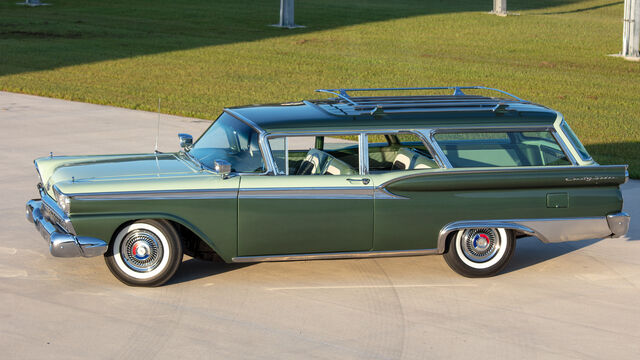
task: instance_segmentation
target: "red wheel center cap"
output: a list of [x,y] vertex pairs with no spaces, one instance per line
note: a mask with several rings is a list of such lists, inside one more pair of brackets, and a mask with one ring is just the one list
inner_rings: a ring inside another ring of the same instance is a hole
[[485,234],[478,234],[474,237],[473,244],[474,247],[479,249],[483,249],[487,248],[490,242],[490,241],[489,237]]

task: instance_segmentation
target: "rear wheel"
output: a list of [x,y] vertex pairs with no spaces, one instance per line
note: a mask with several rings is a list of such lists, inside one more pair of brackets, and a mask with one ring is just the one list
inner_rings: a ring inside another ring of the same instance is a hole
[[455,271],[460,274],[467,277],[486,277],[495,275],[503,270],[513,254],[515,247],[515,239],[512,231],[501,228],[474,228],[472,229],[462,229],[453,234],[450,242],[448,251],[444,255],[445,260],[450,267]]
[[110,244],[105,256],[105,260],[111,272],[121,281],[126,284],[136,286],[159,286],[166,282],[174,275],[182,261],[183,254],[182,245],[176,230],[165,221],[153,220],[141,220],[128,225],[121,229]]

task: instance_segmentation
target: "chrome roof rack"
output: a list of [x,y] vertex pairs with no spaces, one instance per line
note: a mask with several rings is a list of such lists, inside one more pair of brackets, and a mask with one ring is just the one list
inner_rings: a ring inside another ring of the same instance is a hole
[[447,87],[415,87],[393,88],[354,88],[332,89],[317,89],[316,92],[321,92],[333,94],[341,98],[350,102],[351,96],[349,96],[348,92],[368,91],[406,91],[429,90],[454,90],[453,95],[456,96],[462,96],[467,95],[461,90],[487,90],[499,92],[512,98],[518,101],[526,101],[518,97],[505,91],[498,89],[481,86],[451,86]]
[[[513,102],[528,103],[527,101],[505,91],[498,89],[481,86],[452,86],[450,87],[416,87],[394,88],[355,88],[333,89],[317,89],[316,92],[328,93],[336,96],[338,103],[326,104],[337,108],[343,113],[347,113],[344,105],[357,112],[369,112],[373,114],[379,114],[387,110],[395,112],[430,112],[453,111],[486,111],[505,112],[508,106],[505,102]],[[453,90],[453,94],[416,95],[404,96],[352,96],[348,93],[359,92],[392,91],[419,91],[421,90]],[[508,96],[514,100],[476,95],[468,95],[462,90],[485,90],[494,91]]]

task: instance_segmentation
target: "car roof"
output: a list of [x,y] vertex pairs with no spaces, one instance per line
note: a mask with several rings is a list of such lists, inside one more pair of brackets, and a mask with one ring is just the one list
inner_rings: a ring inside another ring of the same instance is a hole
[[482,87],[449,87],[445,88],[407,88],[412,89],[454,89],[454,95],[350,96],[347,92],[358,91],[376,91],[380,89],[346,89],[316,90],[337,95],[333,98],[274,104],[250,105],[224,109],[243,120],[251,122],[266,132],[346,131],[359,130],[363,131],[378,130],[471,127],[514,126],[552,126],[558,115],[556,111],[543,106],[526,101],[499,90],[501,93],[509,95],[511,99],[507,98],[464,94],[460,89],[489,89]]

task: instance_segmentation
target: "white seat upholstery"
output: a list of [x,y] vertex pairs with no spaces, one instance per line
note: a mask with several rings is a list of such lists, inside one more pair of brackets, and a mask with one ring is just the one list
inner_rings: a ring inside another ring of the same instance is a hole
[[437,164],[432,160],[411,150],[407,148],[400,148],[397,153],[392,166],[392,170],[410,170],[419,169],[438,168]]

